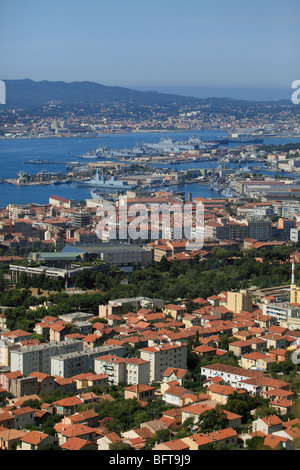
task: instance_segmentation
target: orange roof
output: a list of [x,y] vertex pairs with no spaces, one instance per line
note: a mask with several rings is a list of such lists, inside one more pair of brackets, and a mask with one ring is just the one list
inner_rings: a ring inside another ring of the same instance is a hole
[[66,429],[61,429],[60,434],[69,438],[74,437],[82,436],[83,435],[90,434],[95,432],[95,429],[81,423],[76,423],[66,427]]
[[185,369],[180,369],[174,368],[168,367],[170,368],[167,368],[163,375],[164,376],[169,376],[173,373],[178,378],[182,378],[187,372],[187,370]]
[[283,423],[281,419],[277,416],[276,415],[272,415],[261,419],[266,425],[271,426],[275,426]]
[[65,398],[52,403],[54,404],[63,407],[68,407],[80,404],[84,403],[83,402],[81,399],[76,396],[74,396]]
[[210,433],[209,434],[209,438],[210,436],[213,441],[218,441],[238,436],[238,434],[231,428],[228,428],[224,429]]
[[287,438],[272,434],[267,435],[264,440],[264,445],[272,448],[276,448],[277,446],[281,446],[283,442],[287,442],[289,439]]
[[71,451],[77,450],[81,450],[88,445],[92,444],[92,442],[91,441],[76,437],[71,437],[63,444],[61,446],[62,449],[73,450]]
[[42,441],[48,437],[48,434],[42,433],[44,432],[34,431],[29,431],[27,434],[20,439],[23,443],[24,442],[34,445],[37,445]]
[[135,392],[140,392],[149,391],[156,390],[154,389],[156,388],[149,385],[143,384],[140,384],[131,386],[125,388],[125,390]]
[[235,388],[230,386],[215,384],[211,384],[208,388],[208,389],[211,393],[215,393],[228,396],[228,395],[232,394],[235,390]]
[[175,451],[184,450],[188,450],[190,446],[180,439],[176,439],[178,440],[169,441],[161,443],[170,449],[170,450]]

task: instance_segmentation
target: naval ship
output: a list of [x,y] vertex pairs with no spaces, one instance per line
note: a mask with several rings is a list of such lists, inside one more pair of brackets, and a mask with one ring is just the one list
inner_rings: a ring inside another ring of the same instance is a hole
[[243,143],[247,144],[256,143],[263,143],[264,139],[262,137],[253,135],[254,134],[240,133],[234,133],[229,136],[228,137],[228,141],[229,143],[233,142],[238,143]]
[[93,150],[84,154],[80,155],[80,158],[87,159],[95,159],[99,158],[106,157],[108,156],[110,152],[108,147],[103,145],[103,146],[98,147],[96,150]]
[[101,176],[99,170],[97,170],[95,176],[87,181],[83,181],[82,184],[86,185],[93,186],[96,188],[117,189],[122,189],[127,190],[133,187],[135,185],[130,185],[125,181],[118,180],[115,176],[112,175],[110,179],[106,179],[106,175]]
[[215,142],[204,141],[199,137],[192,137],[185,141],[178,141],[169,137],[167,138],[163,138],[157,143],[148,143],[144,145],[148,148],[153,149],[159,152],[172,153],[194,150],[205,150],[217,148],[219,144]]

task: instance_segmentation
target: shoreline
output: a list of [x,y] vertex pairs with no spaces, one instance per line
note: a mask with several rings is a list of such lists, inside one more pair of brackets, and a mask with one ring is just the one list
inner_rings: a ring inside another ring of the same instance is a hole
[[[58,138],[56,139],[77,138],[98,138],[100,137],[105,138],[109,138],[110,136],[117,135],[135,134],[146,133],[160,133],[193,132],[202,132],[213,131],[216,129],[211,129],[189,129],[155,130],[140,130],[112,132],[104,132],[103,134],[99,134],[95,135],[96,134],[72,135],[52,135],[30,136],[6,137],[0,136],[0,140],[14,140],[31,139]],[[221,133],[225,131],[220,130]]]
[[[51,135],[29,136],[8,137],[4,137],[0,136],[0,140],[27,140],[34,139],[32,140],[45,139],[63,139],[78,138],[82,139],[87,138],[108,138],[115,135],[139,134],[146,133],[156,133],[160,134],[167,133],[173,133],[204,132],[212,131],[227,132],[222,130],[206,128],[202,129],[181,129],[151,130],[151,129],[127,131],[111,132],[105,132],[101,134],[67,135]],[[300,134],[298,135],[286,135],[266,136],[262,136],[262,138],[267,139],[296,139],[300,138]],[[260,145],[267,145],[265,144],[257,144]],[[227,137],[225,135],[220,137]],[[247,145],[242,143],[241,143],[241,145]]]

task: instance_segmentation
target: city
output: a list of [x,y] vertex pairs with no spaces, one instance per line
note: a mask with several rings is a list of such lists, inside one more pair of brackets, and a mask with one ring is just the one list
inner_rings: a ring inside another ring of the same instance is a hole
[[[71,9],[53,0],[60,13],[48,5],[41,10],[35,0],[19,6],[13,22],[15,0],[4,7],[9,22],[0,34],[7,44],[3,70],[0,110],[0,450],[103,451],[101,456],[108,465],[192,465],[198,450],[225,451],[300,450],[300,105],[290,98],[297,82],[295,61],[284,46],[295,42],[300,20],[275,1],[272,16],[267,15],[266,6],[256,1],[244,10],[233,0],[226,5],[216,0],[221,16],[216,18],[214,7],[189,0],[193,10],[167,1],[159,8],[118,2],[118,11],[104,2],[86,1],[94,17],[77,0]],[[289,7],[299,8],[294,0],[289,0]],[[261,8],[261,18],[252,9]],[[187,94],[175,92],[182,86]]]

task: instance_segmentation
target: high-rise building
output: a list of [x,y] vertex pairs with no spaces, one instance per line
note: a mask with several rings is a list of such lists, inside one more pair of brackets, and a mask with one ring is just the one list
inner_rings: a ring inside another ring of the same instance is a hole
[[242,311],[252,312],[252,296],[250,292],[246,290],[241,290],[238,292],[229,292],[228,290],[227,297],[227,308],[231,311],[235,313],[239,313]]
[[91,220],[91,219],[90,215],[84,212],[78,212],[74,214],[74,227],[79,228],[90,224]]

